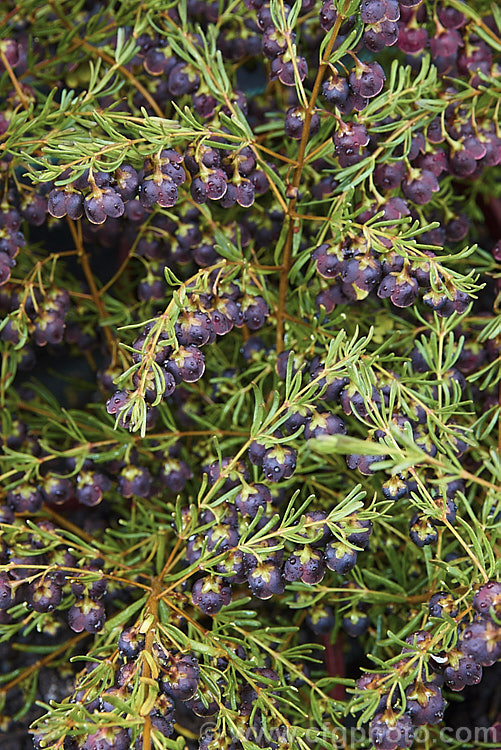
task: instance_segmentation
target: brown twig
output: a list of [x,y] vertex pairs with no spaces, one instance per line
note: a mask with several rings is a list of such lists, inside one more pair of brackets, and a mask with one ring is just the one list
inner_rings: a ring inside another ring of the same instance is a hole
[[293,237],[299,226],[296,222],[296,210],[298,191],[305,162],[305,155],[310,133],[311,122],[320,88],[328,62],[338,35],[344,16],[339,12],[326,47],[316,75],[311,95],[305,110],[304,122],[297,160],[297,165],[294,170],[292,182],[292,196],[289,203],[286,219],[289,223],[283,252],[279,283],[279,294],[277,314],[277,326],[276,349],[278,354],[283,350],[284,324],[284,315],[286,308],[286,300],[288,289],[288,278],[291,265],[292,255]]
[[71,648],[84,638],[89,636],[89,633],[85,632],[79,634],[65,643],[60,647],[28,667],[6,684],[0,687],[0,695],[4,694],[36,672],[51,662],[68,649]]
[[3,50],[0,48],[0,58],[9,76],[23,107],[27,110],[29,109],[29,103],[13,70]]
[[[158,117],[164,118],[164,114],[152,96],[131,71],[122,65],[118,65],[113,57],[105,52],[101,49],[96,47],[85,40],[78,37],[74,41],[74,47],[82,47],[90,52],[97,57],[111,65],[125,77],[136,89],[148,103]],[[59,19],[66,28],[73,33],[73,28],[69,22],[65,18],[58,5],[54,0],[50,0],[50,4]]]
[[[83,242],[80,221],[76,222],[67,217],[67,221],[77,252],[78,258],[86,279],[93,300],[99,315],[100,321],[107,317],[107,313],[106,308],[96,284],[94,276],[90,267],[89,259],[84,247]],[[105,337],[112,357],[112,365],[116,359],[117,349],[117,343],[109,326],[107,325],[101,325]]]
[[[158,623],[158,609],[160,581],[157,578],[152,581],[151,593],[145,607],[145,613],[151,615],[152,621],[145,636],[145,653],[152,654],[155,635]],[[151,718],[149,714],[144,718],[143,733],[143,750],[151,750]],[[144,662],[142,678],[146,683],[151,676],[151,670],[149,661],[145,658]]]

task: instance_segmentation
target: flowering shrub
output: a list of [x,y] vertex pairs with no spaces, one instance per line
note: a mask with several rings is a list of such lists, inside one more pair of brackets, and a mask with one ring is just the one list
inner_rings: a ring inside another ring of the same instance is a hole
[[499,747],[501,731],[488,704],[501,658],[500,502],[501,185],[500,81],[501,13],[483,2],[412,0],[242,0],[103,3],[23,0],[2,5],[1,35],[0,376],[0,602],[2,747],[78,750],[358,748],[475,747],[475,720],[463,718],[468,735],[451,740],[458,695],[467,686],[493,726],[485,731],[483,746]]

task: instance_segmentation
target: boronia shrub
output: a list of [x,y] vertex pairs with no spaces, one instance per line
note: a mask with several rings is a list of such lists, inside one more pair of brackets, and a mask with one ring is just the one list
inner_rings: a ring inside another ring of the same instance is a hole
[[448,0],[200,0],[50,1],[0,2],[0,162],[0,392],[2,441],[0,448],[0,747],[60,750],[314,750],[322,748],[500,748],[499,665],[501,658],[501,587],[499,553],[501,510],[501,131],[501,13],[495,2]]

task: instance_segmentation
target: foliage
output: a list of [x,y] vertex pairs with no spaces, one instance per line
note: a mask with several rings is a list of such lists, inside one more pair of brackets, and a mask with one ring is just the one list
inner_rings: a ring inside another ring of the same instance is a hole
[[462,687],[495,679],[501,656],[500,522],[501,462],[500,186],[501,136],[499,129],[501,20],[498,8],[482,3],[379,0],[204,2],[105,2],[0,3],[0,142],[3,178],[0,211],[0,530],[1,727],[39,748],[238,749],[243,748],[410,747],[427,728],[427,747],[499,747],[499,721],[480,744],[447,737],[443,731]]

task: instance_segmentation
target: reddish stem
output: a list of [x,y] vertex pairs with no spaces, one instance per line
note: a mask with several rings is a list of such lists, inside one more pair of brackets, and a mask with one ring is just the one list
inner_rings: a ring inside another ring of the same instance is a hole
[[[331,677],[345,678],[345,668],[343,652],[343,635],[339,634],[334,644],[330,641],[330,635],[325,635],[321,637],[321,642],[325,649],[325,663],[327,674]],[[336,684],[328,694],[335,700],[342,701],[346,700],[345,687],[341,684]]]

